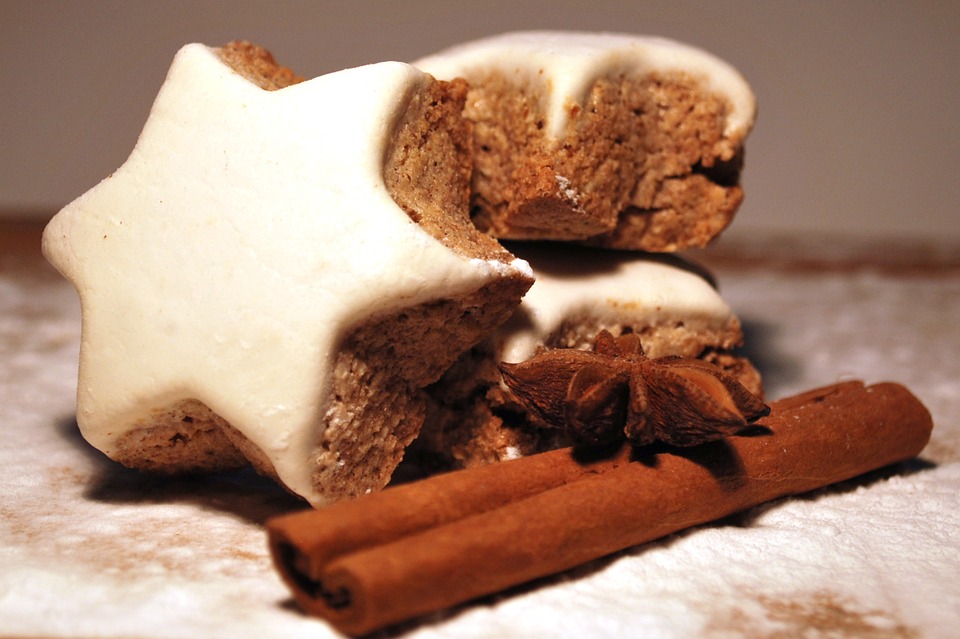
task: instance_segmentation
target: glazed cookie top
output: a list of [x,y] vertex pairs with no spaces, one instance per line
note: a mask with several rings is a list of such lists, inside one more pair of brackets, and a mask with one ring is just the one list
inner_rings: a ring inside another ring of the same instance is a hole
[[466,294],[505,276],[529,278],[528,265],[506,254],[490,259],[471,258],[446,247],[416,224],[389,195],[383,177],[385,154],[409,96],[434,79],[405,63],[382,63],[335,73],[267,92],[224,62],[213,48],[191,43],[178,51],[134,151],[119,170],[63,209],[46,228],[43,240],[44,255],[78,288],[83,317],[77,420],[86,439],[106,453],[143,414],[183,398],[199,399],[261,449],[286,487],[310,498],[312,460],[338,342],[350,328],[368,318],[435,299]]
[[725,132],[726,137],[742,140],[753,126],[756,113],[755,97],[748,83],[736,69],[717,57],[698,48],[660,37],[607,33],[590,33],[551,31],[530,31],[503,34],[455,46],[416,61],[414,65],[441,79],[464,77],[496,71],[545,89],[545,129],[551,137],[560,137],[569,121],[570,105],[583,105],[591,88],[598,78],[641,75],[653,72],[680,72],[699,80],[708,89],[726,97],[729,103]]
[[[515,363],[527,360],[544,347],[584,348],[590,346],[596,333],[605,329],[617,335],[625,328],[634,326],[657,332],[662,340],[673,341],[696,340],[724,350],[739,345],[742,335],[739,320],[702,271],[692,265],[673,257],[657,257],[640,253],[614,252],[559,244],[543,243],[514,247],[533,267],[536,279],[515,315],[493,335],[494,347],[501,361]],[[648,356],[657,357],[666,353],[651,351]]]

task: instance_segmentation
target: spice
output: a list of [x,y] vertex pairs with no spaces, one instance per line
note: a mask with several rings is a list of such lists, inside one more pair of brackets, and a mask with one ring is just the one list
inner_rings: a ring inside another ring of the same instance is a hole
[[717,366],[699,359],[675,357],[649,358],[644,355],[639,336],[630,332],[615,338],[606,330],[596,336],[593,352],[570,349],[554,349],[517,364],[501,363],[500,368],[504,381],[524,407],[546,426],[568,429],[577,442],[590,445],[611,442],[624,437],[635,445],[645,445],[657,440],[676,446],[691,446],[733,435],[769,413],[769,407],[734,378]]
[[929,439],[932,427],[930,412],[905,387],[889,383],[866,387],[860,382],[847,382],[772,403],[770,416],[761,420],[750,435],[685,449],[632,451],[626,446],[613,458],[586,463],[568,448],[497,464],[439,475],[315,510],[291,514],[267,521],[268,540],[277,568],[303,610],[324,618],[343,632],[358,635],[567,569],[620,550],[738,512],[772,499],[813,490],[918,455]]

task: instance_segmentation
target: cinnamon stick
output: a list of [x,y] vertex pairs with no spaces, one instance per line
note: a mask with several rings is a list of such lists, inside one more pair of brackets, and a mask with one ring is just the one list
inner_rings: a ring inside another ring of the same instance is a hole
[[906,388],[889,382],[868,387],[851,381],[771,403],[771,412],[750,434],[689,449],[651,452],[631,460],[626,453],[605,461],[584,464],[567,449],[485,467],[451,473],[335,505],[276,518],[266,524],[274,562],[300,606],[349,634],[360,634],[567,569],[614,552],[735,513],[778,497],[806,492],[918,455],[929,439],[932,423],[929,412]]

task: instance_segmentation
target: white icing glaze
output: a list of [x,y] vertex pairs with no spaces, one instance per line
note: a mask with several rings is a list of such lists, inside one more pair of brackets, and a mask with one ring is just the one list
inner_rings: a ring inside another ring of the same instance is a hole
[[709,331],[724,332],[739,321],[713,286],[702,276],[672,260],[622,252],[588,251],[559,244],[512,246],[513,250],[529,261],[537,278],[513,317],[493,335],[494,348],[500,360],[513,363],[529,359],[568,320],[584,317],[590,318],[602,327],[613,328],[628,325],[671,326],[679,321],[694,334]]
[[222,63],[213,50],[195,43],[179,50],[133,153],[119,170],[63,209],[44,231],[45,256],[75,285],[80,295],[83,319],[77,416],[83,435],[95,446],[110,455],[119,436],[150,411],[186,398],[197,398],[231,423],[265,453],[286,486],[317,504],[311,485],[312,459],[330,385],[330,364],[345,330],[369,317],[442,297],[466,294],[508,273],[530,273],[526,263],[470,260],[446,248],[412,222],[387,193],[382,175],[385,152],[408,96],[429,81],[429,76],[403,63],[383,63],[335,73],[273,92],[263,91]]
[[737,70],[723,60],[698,48],[664,38],[623,34],[549,31],[530,31],[509,33],[458,45],[413,62],[418,67],[441,79],[450,79],[460,76],[468,78],[494,70],[527,82],[534,82],[546,88],[545,129],[554,139],[561,135],[569,119],[569,105],[583,105],[593,84],[600,78],[620,75],[637,76],[652,72],[683,72],[703,82],[705,87],[727,97],[731,107],[727,117],[725,133],[728,137],[745,136],[753,125],[756,113],[755,97],[747,82]]

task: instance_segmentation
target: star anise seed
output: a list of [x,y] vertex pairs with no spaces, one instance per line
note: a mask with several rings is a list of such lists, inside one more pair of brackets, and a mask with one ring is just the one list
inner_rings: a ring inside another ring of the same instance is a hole
[[613,371],[609,367],[598,364],[588,364],[577,371],[571,379],[565,395],[564,415],[566,426],[578,434],[578,440],[582,443],[597,445],[607,443],[615,439],[619,430],[626,421],[630,396],[630,374],[628,369]]
[[566,421],[566,395],[572,379],[579,369],[592,364],[604,364],[603,360],[598,360],[592,353],[567,349],[556,349],[542,354],[518,364],[500,363],[499,368],[504,381],[519,401],[534,417],[548,426],[556,428],[563,428]]

